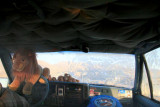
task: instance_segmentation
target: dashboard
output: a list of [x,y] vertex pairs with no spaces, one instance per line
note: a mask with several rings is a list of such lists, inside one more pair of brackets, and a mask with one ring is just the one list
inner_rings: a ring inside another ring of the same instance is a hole
[[80,107],[86,107],[88,104],[89,98],[88,100],[89,96],[89,85],[87,84],[76,83],[64,82],[49,82],[49,84],[50,90],[48,95],[44,103],[45,105],[50,106],[61,107],[59,106],[66,107],[73,107],[71,106]]
[[92,85],[94,84],[79,83],[61,82],[56,82],[50,81],[49,83],[49,87],[50,87],[48,95],[44,103],[44,105],[48,106],[61,107],[86,107],[88,104],[90,99],[95,96],[98,95],[107,95],[112,96],[116,98],[120,101],[123,106],[124,107],[128,107],[128,106],[132,107],[133,103],[132,102],[132,89],[118,87],[106,86]]

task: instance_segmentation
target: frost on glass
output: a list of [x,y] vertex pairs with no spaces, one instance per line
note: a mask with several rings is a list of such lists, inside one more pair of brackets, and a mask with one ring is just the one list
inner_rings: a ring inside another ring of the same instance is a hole
[[64,73],[68,73],[73,77],[79,80],[80,80],[81,83],[100,84],[111,85],[118,86],[122,87],[133,88],[134,83],[135,71],[135,57],[134,55],[122,54],[117,54],[97,53],[89,53],[71,52],[59,52],[54,53],[38,53],[37,56],[39,64],[43,67],[47,67],[50,68],[51,72],[51,76],[57,77],[61,75],[64,75]]
[[160,100],[160,48],[156,49],[152,51],[145,54],[146,59],[150,72],[152,81],[153,89],[153,95],[154,99],[158,100],[159,102]]

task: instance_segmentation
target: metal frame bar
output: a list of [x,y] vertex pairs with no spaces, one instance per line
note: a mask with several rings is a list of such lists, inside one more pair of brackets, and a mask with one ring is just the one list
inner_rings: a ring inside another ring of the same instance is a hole
[[150,90],[151,99],[153,99],[153,89],[152,80],[150,74],[150,73],[147,62],[144,55],[143,56],[143,61],[146,71],[148,79]]
[[135,69],[136,67],[135,72],[135,80],[134,84],[133,93],[134,96],[138,94],[141,94],[141,86],[140,88],[142,81],[141,77],[142,79],[142,73],[143,69],[142,64],[143,66],[142,59],[142,55],[135,55],[135,62],[136,60],[135,64],[136,62],[135,67],[136,65]]

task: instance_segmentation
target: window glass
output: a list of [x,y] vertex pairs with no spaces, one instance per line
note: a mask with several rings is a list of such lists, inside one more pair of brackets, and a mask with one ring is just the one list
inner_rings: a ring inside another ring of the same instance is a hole
[[150,89],[147,75],[146,70],[144,64],[143,66],[143,73],[142,78],[141,91],[142,95],[147,97],[151,98],[150,91]]
[[0,81],[3,87],[7,87],[8,83],[8,77],[2,63],[1,58],[0,60]]
[[145,54],[146,60],[148,65],[148,69],[149,68],[152,81],[153,89],[153,98],[156,100],[160,101],[160,48],[158,48]]
[[37,53],[37,57],[39,65],[41,65],[44,69],[44,67],[48,67],[49,68],[51,73],[51,77],[55,77],[58,78],[58,76],[62,76],[66,73],[70,74],[73,78],[77,79],[82,83],[98,84],[105,85],[112,85],[122,87],[133,88],[134,84],[135,72],[135,57],[134,55],[126,54],[122,54],[102,53],[97,53],[89,52],[91,53],[75,52],[51,52],[47,53]]

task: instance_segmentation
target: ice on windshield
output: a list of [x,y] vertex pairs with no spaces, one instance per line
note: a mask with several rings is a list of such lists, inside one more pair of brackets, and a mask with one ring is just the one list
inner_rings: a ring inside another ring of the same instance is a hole
[[77,79],[82,83],[99,84],[112,85],[122,87],[133,88],[134,83],[135,71],[135,57],[134,55],[126,54],[121,54],[101,53],[91,53],[73,52],[54,52],[50,53],[37,53],[37,55],[38,63],[43,67],[47,67],[50,69],[51,73],[51,77],[57,77],[62,75],[62,76],[66,73],[70,74],[73,77]]

